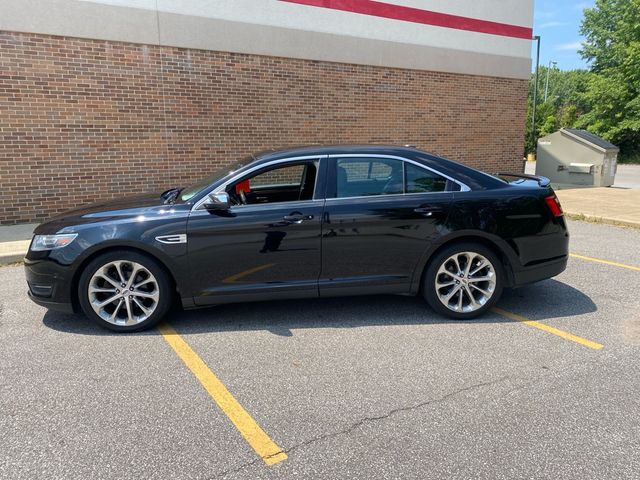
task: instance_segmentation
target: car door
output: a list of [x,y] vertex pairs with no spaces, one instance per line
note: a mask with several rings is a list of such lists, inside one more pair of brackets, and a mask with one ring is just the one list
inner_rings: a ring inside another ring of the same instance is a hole
[[321,266],[321,220],[324,202],[324,192],[317,194],[322,161],[318,158],[302,160],[281,160],[234,178],[222,187],[237,203],[225,211],[193,210],[188,223],[188,247],[194,304],[204,305],[249,300],[318,296],[317,283]]
[[409,293],[413,273],[420,259],[432,242],[438,238],[444,229],[456,184],[417,163],[398,158],[370,155],[344,155],[330,158],[328,163],[327,196],[322,227],[322,270],[319,282],[320,296],[381,292],[388,293]]

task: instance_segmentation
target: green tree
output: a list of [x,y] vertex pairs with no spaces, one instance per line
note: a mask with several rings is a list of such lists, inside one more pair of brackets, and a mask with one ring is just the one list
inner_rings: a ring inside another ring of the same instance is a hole
[[592,107],[576,121],[578,125],[620,146],[622,156],[640,155],[640,0],[596,0],[595,6],[585,10],[581,30],[586,39],[581,55],[590,62],[593,75],[589,78],[587,90],[581,97]]
[[579,114],[577,106],[572,104],[568,104],[560,107],[557,112],[558,120],[557,128],[569,128],[574,127],[579,117]]
[[574,127],[579,117],[591,109],[585,95],[587,89],[590,73],[584,70],[563,71],[556,69],[549,69],[544,66],[540,68],[538,97],[539,101],[544,100],[544,88],[548,71],[549,75],[548,100],[537,105],[535,138],[531,137],[532,119],[532,101],[535,75],[532,75],[529,84],[529,99],[526,132],[525,153],[536,152],[537,138],[552,133],[561,128]]
[[590,110],[590,105],[584,97],[584,93],[587,91],[589,78],[591,75],[587,70],[579,70],[559,71],[550,74],[549,91],[549,101],[552,101],[557,109],[570,105],[574,106],[579,115]]

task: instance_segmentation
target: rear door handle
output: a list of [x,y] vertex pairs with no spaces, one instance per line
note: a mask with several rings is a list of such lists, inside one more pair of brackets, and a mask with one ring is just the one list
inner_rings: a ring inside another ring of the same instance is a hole
[[442,211],[442,209],[436,207],[422,206],[414,209],[414,212],[429,217],[433,216],[434,214]]

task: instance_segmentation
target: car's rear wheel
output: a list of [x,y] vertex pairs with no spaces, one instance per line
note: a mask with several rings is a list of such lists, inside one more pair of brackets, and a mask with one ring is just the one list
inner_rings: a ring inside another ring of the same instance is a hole
[[142,330],[151,327],[161,320],[170,308],[172,299],[171,290],[171,283],[163,268],[151,258],[133,251],[112,251],[99,256],[89,263],[81,275],[79,282],[79,301],[85,314],[104,328],[121,332]]
[[493,306],[501,296],[504,282],[503,268],[499,259],[495,253],[483,245],[465,242],[451,245],[437,253],[431,260],[426,270],[423,285],[423,295],[431,307],[437,312],[450,318],[463,320],[477,317]]

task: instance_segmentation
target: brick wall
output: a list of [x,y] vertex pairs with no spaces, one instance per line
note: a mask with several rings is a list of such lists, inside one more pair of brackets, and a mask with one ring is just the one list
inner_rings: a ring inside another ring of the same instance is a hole
[[375,143],[410,144],[486,170],[521,170],[527,87],[527,80],[519,80],[237,54],[7,32],[0,33],[0,224],[43,220],[50,215],[87,202],[176,185],[184,185],[215,168],[262,149],[316,143]]

